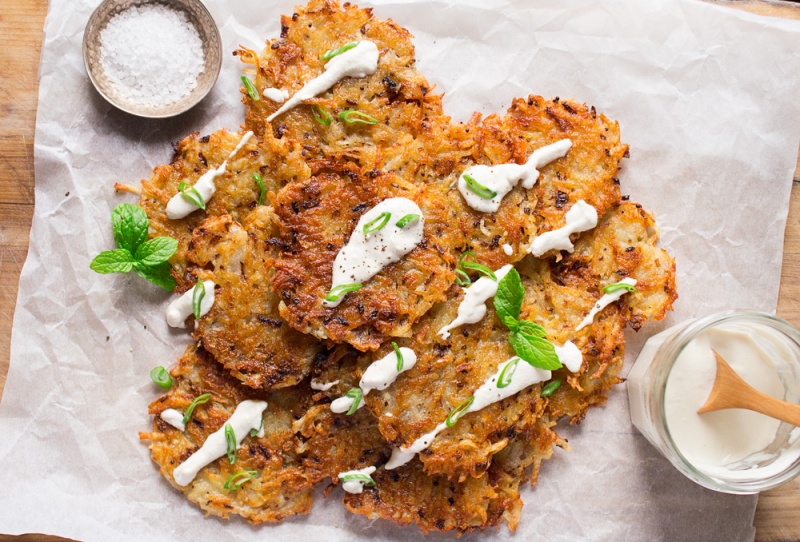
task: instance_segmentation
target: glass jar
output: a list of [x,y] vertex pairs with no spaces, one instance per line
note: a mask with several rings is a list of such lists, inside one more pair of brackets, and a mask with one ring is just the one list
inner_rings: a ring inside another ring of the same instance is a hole
[[702,486],[718,491],[737,494],[750,494],[773,488],[792,479],[800,473],[800,428],[748,411],[736,409],[700,414],[695,413],[705,401],[712,388],[716,369],[712,348],[720,353],[743,379],[764,393],[795,404],[800,403],[800,331],[784,320],[766,313],[736,310],[718,313],[677,325],[651,337],[644,346],[628,376],[628,388],[631,416],[634,425],[681,473]]

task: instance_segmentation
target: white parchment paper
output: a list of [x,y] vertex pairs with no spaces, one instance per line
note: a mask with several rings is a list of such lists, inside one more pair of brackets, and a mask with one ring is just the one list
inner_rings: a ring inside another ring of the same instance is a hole
[[[13,332],[11,366],[0,410],[0,533],[44,532],[85,540],[290,540],[414,540],[423,538],[414,526],[402,528],[345,513],[338,493],[318,501],[313,514],[272,526],[253,527],[240,520],[205,519],[158,475],[136,433],[151,427],[146,405],[159,394],[147,376],[151,366],[173,364],[190,339],[186,334],[169,331],[162,316],[168,295],[136,276],[96,276],[87,266],[94,255],[113,246],[109,212],[117,204],[134,198],[114,193],[113,182],[136,182],[171,157],[171,143],[191,133],[238,127],[244,119],[238,93],[241,66],[229,53],[240,44],[256,48],[279,33],[279,14],[293,12],[291,1],[208,0],[227,51],[220,80],[210,97],[189,113],[172,120],[148,122],[114,110],[90,87],[81,58],[82,30],[98,0],[51,0],[43,52],[35,148],[36,204],[28,259],[23,270]],[[731,307],[775,310],[788,199],[800,136],[800,23],[760,18],[688,0],[517,2],[374,0],[376,13],[409,28],[416,37],[418,66],[445,96],[446,110],[459,121],[475,110],[486,114],[505,111],[513,97],[532,93],[578,99],[617,119],[632,153],[621,174],[623,192],[656,214],[664,243],[678,260],[680,298],[670,319],[630,336],[629,364],[645,337],[674,322]],[[526,504],[516,536],[502,529],[461,538],[577,540],[751,540],[755,497],[726,496],[701,489],[679,475],[630,425],[625,387],[620,385],[603,408],[594,409],[581,426],[564,429],[573,450],[559,451],[542,467],[539,485],[522,493]],[[452,535],[433,534],[429,540],[455,539]]]

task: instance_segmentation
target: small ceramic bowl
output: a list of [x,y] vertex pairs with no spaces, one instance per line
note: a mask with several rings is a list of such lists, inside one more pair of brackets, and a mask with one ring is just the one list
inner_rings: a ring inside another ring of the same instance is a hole
[[[109,103],[126,112],[137,116],[149,118],[163,118],[172,117],[187,111],[202,100],[209,92],[217,80],[221,67],[221,40],[218,29],[212,17],[200,0],[104,0],[93,13],[88,22],[84,32],[82,49],[87,73],[95,88]],[[141,6],[149,4],[160,4],[184,13],[189,21],[196,29],[203,46],[203,57],[204,69],[198,78],[196,87],[188,94],[174,102],[164,105],[145,105],[132,100],[120,92],[105,74],[100,57],[101,46],[100,35],[110,20],[118,14],[134,6]]]

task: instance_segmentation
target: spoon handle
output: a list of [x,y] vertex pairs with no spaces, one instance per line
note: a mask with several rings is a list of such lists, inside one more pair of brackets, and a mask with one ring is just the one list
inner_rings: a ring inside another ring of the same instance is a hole
[[751,395],[742,397],[741,400],[741,408],[748,409],[785,422],[796,426],[800,426],[800,405],[794,404],[768,396],[754,389]]

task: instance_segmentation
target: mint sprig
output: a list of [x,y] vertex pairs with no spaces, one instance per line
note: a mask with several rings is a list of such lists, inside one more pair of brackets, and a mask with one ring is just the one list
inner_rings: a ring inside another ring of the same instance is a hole
[[148,240],[149,220],[144,210],[135,205],[124,203],[117,206],[112,213],[112,222],[117,249],[102,252],[94,258],[90,265],[91,269],[101,274],[134,272],[149,281],[169,291],[175,290],[176,284],[171,275],[171,267],[168,261],[178,248],[178,241],[170,237],[161,236]]
[[498,282],[498,289],[494,299],[495,310],[498,317],[510,330],[509,343],[519,357],[534,367],[547,370],[554,370],[562,367],[555,350],[555,346],[546,339],[546,332],[542,326],[526,320],[518,320],[524,295],[524,288],[519,274],[516,269],[512,269]]

